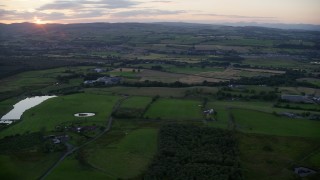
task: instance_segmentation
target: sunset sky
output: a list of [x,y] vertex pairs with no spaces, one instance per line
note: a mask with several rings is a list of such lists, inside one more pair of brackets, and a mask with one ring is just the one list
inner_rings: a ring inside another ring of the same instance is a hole
[[47,23],[73,23],[96,22],[168,22],[173,21],[178,22],[220,23],[229,22],[256,22],[261,23],[316,24],[320,25],[320,0],[71,0],[0,0],[0,23],[26,22]]

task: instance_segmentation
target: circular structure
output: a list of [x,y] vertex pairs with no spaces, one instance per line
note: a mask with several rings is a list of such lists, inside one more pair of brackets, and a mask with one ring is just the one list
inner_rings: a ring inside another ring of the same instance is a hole
[[95,116],[95,113],[77,113],[73,115],[76,117],[88,117]]

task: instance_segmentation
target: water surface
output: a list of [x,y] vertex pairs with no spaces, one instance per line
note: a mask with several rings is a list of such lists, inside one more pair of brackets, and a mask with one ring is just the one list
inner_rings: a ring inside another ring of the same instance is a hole
[[1,120],[19,120],[24,112],[29,109],[37,105],[38,105],[48,99],[53,98],[58,96],[34,96],[36,97],[25,98],[27,99],[22,100],[16,104],[15,104],[13,109],[1,118]]

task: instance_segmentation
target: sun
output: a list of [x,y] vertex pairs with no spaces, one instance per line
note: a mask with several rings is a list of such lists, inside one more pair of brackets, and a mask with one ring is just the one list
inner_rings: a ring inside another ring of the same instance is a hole
[[34,23],[37,24],[44,24],[46,22],[44,22],[40,19],[38,17],[34,17]]

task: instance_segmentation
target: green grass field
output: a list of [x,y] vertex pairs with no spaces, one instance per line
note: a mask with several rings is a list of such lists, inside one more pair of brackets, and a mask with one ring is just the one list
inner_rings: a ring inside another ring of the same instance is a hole
[[0,118],[7,113],[12,109],[13,109],[13,105],[17,103],[19,101],[18,98],[10,98],[12,99],[8,99],[0,102]]
[[109,133],[104,135],[96,141],[78,152],[74,155],[68,157],[49,175],[47,179],[58,179],[62,177],[67,177],[73,179],[86,179],[90,178],[97,179],[125,179],[138,177],[146,170],[153,157],[156,152],[157,146],[157,135],[158,131],[156,128],[144,127],[138,127],[134,122],[133,125],[130,121],[122,120],[119,123],[115,122],[115,128]]
[[[305,160],[306,164],[309,165],[313,166],[314,167],[320,168],[320,149],[318,149],[318,151],[310,156],[310,157]],[[320,147],[320,144],[319,145]]]
[[134,73],[136,72],[130,72],[126,71],[122,72],[118,71],[120,72],[110,72],[110,75],[115,76],[119,76],[128,78],[132,78],[137,77],[135,76],[139,73],[138,72]]
[[203,67],[203,68],[199,66],[187,66],[183,67],[167,64],[161,64],[161,65],[153,63],[148,63],[150,64],[137,64],[132,66],[135,67],[141,67],[149,69],[153,68],[151,67],[154,66],[161,66],[164,71],[175,73],[196,74],[206,72],[223,72],[225,69],[221,67]]
[[142,109],[146,108],[147,105],[151,102],[152,98],[150,97],[140,97],[134,96],[136,97],[131,97],[127,99],[121,104],[121,108],[129,108],[138,109]]
[[269,60],[263,59],[245,59],[243,63],[255,66],[272,67],[293,67],[291,68],[297,67],[301,67],[303,64],[293,60],[274,59],[267,59]]
[[161,99],[157,101],[156,101],[148,110],[144,116],[146,117],[153,118],[157,118],[173,120],[198,120],[202,118],[201,110],[199,106],[202,103],[199,101],[191,100],[171,99]]
[[[141,128],[139,129],[126,129],[126,131],[115,131],[115,133],[111,133],[100,139],[91,146],[85,149],[88,155],[88,163],[93,166],[103,170],[107,174],[113,179],[117,179],[121,178],[123,179],[132,178],[136,177],[140,175],[146,170],[148,165],[152,161],[153,156],[156,152],[157,146],[157,129],[149,128]],[[105,143],[114,137],[118,137],[109,144]]]
[[[231,108],[240,109],[246,109],[259,111],[269,113],[278,112],[276,113],[285,112],[302,113],[306,111],[301,110],[289,109],[283,108],[279,108],[273,107],[274,103],[274,102],[253,101],[221,101],[219,100],[217,101],[210,102],[212,106],[219,107]],[[314,106],[312,105],[311,105],[312,107]]]
[[45,179],[52,180],[61,180],[63,176],[63,179],[75,179],[79,180],[96,179],[101,179],[110,180],[111,178],[103,172],[99,171],[88,165],[80,162],[76,159],[75,154],[71,156],[67,157],[59,166],[52,171],[52,173]]
[[298,79],[298,81],[303,82],[308,82],[317,86],[320,87],[320,80],[316,78],[301,78],[303,79]]
[[88,112],[96,113],[96,115],[92,117],[85,118],[85,120],[90,121],[101,121],[103,124],[107,119],[111,112],[114,105],[118,98],[117,96],[112,96],[98,95],[83,93],[81,94],[77,94],[59,97],[54,98],[50,99],[35,107],[26,111],[23,115],[21,121],[15,125],[0,132],[0,137],[17,134],[17,133],[21,134],[27,132],[34,132],[44,128],[49,131],[50,130],[54,130],[55,126],[61,124],[59,123],[79,120],[84,118],[73,117],[75,113]]
[[81,67],[60,68],[49,69],[45,70],[31,71],[21,73],[1,80],[2,86],[0,90],[0,92],[13,91],[21,89],[31,89],[42,88],[47,86],[52,85],[56,82],[57,82],[56,77],[59,76],[67,75],[70,73],[66,73],[66,69],[67,70],[73,71],[77,73],[82,73],[87,72],[87,70],[95,67],[89,66],[79,66]]
[[60,153],[56,153],[46,154],[42,153],[24,152],[20,152],[18,153],[13,153],[9,155],[1,154],[0,157],[0,178],[3,179],[11,179],[13,180],[24,179],[28,180],[37,179],[57,160],[60,155]]
[[234,117],[237,129],[242,132],[251,133],[266,134],[284,136],[310,137],[320,137],[320,121],[314,121],[303,119],[292,119],[285,117],[276,116],[272,114],[256,111],[241,109],[232,109],[231,111]]
[[[253,39],[249,39],[241,38],[243,39],[229,40],[224,40],[214,41],[215,46],[216,45],[220,45],[241,46],[260,46],[271,47],[273,45],[273,41],[271,40]],[[211,42],[206,43],[208,44]]]
[[179,67],[171,66],[173,67],[168,67],[164,69],[170,72],[177,73],[194,74],[196,74],[206,72],[223,72],[224,70],[224,68],[212,67],[207,67],[203,68],[199,67]]
[[307,95],[311,95],[320,96],[320,90],[319,88],[315,88],[299,87],[280,87],[279,90],[283,93],[281,94],[286,94],[301,95],[303,93]]
[[164,97],[171,97],[169,96],[176,97],[183,97],[185,93],[186,90],[183,88],[176,88],[156,87],[145,87],[141,88],[137,87],[111,87],[109,88],[94,88],[86,89],[85,91],[90,93],[101,94],[123,94],[137,96],[154,96],[158,95]]
[[241,163],[243,170],[244,179],[253,180],[259,179],[263,180],[276,179],[286,180],[297,179],[293,171],[293,165],[303,165],[308,167],[319,168],[320,166],[315,166],[315,164],[311,163],[300,162],[300,160],[306,157],[318,147],[320,146],[319,139],[304,138],[296,137],[286,137],[276,136],[262,135],[248,134],[238,133],[240,155]]

